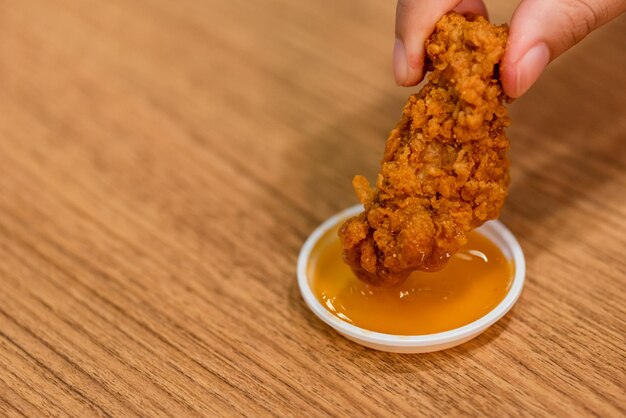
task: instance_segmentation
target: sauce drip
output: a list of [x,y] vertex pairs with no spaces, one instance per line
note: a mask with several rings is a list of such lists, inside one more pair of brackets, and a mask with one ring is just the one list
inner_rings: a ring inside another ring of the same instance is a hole
[[369,285],[357,279],[342,259],[341,250],[336,227],[327,232],[318,242],[312,252],[308,267],[308,276],[311,281],[311,287],[319,302],[334,315],[347,322],[371,331],[399,335],[421,335],[447,331],[471,323],[488,313],[503,300],[511,285],[514,272],[513,262],[506,259],[498,247],[487,238],[475,231],[468,233],[468,243],[456,254],[452,256],[445,268],[437,272],[413,272],[405,282],[394,287],[382,288]]

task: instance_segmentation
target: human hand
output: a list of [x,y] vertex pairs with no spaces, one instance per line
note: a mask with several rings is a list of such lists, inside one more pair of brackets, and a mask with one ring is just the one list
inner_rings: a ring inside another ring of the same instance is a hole
[[[583,39],[586,35],[626,10],[626,0],[522,0],[512,16],[508,41],[500,72],[503,88],[507,95],[513,98],[521,96],[534,84],[549,62]],[[403,86],[414,86],[423,78],[424,55],[424,42],[432,32],[438,19],[449,11],[454,10],[460,13],[472,13],[487,16],[487,10],[482,0],[398,0],[396,14],[396,38],[393,55],[393,66],[396,83]]]

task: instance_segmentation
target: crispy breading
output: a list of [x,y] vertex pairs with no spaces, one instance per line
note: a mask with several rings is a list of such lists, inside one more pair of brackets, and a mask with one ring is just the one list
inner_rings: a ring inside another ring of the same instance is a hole
[[507,153],[510,144],[504,132],[509,123],[505,105],[506,97],[498,78],[498,65],[503,56],[508,34],[507,25],[494,26],[482,17],[460,15],[452,12],[440,19],[426,44],[428,81],[418,93],[410,96],[403,110],[401,120],[389,135],[375,189],[363,176],[356,176],[353,181],[355,192],[366,209],[363,213],[346,221],[339,232],[345,261],[359,278],[376,285],[390,286],[403,281],[413,270],[434,271],[442,268],[450,257],[466,243],[466,233],[490,219],[497,218],[506,198],[509,179]]

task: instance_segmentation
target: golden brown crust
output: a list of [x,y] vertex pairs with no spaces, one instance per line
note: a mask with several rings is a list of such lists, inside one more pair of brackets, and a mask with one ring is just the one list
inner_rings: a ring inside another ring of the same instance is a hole
[[504,103],[506,98],[498,79],[498,65],[503,55],[508,33],[507,26],[494,26],[481,17],[467,17],[451,12],[440,19],[426,43],[428,82],[418,93],[409,97],[397,126],[389,135],[375,189],[361,176],[356,176],[353,185],[358,198],[366,206],[363,213],[346,221],[339,231],[345,261],[361,279],[377,285],[391,285],[401,282],[414,270],[432,271],[442,268],[450,257],[466,242],[466,233],[490,219],[497,218],[507,194],[508,168],[507,151],[510,144],[503,130],[510,123]]

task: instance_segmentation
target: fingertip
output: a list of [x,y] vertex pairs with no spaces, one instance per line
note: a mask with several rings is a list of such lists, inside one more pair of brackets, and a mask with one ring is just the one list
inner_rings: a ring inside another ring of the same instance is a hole
[[[451,10],[459,4],[461,0],[398,0],[396,11],[396,42],[394,46],[393,65],[394,77],[398,85],[405,86],[414,86],[422,80],[424,73],[423,67],[424,63],[424,42],[432,32],[436,23],[442,15]],[[401,44],[397,40],[401,40]]]
[[423,57],[420,55],[421,51],[416,54],[408,54],[402,40],[396,39],[394,43],[393,54],[393,71],[396,84],[400,86],[415,86],[423,77]]
[[504,91],[510,98],[518,98],[527,92],[538,79],[550,61],[550,52],[548,47],[545,43],[541,42],[532,46],[515,62],[510,62],[505,58],[501,71],[501,78]]
[[406,83],[408,76],[408,65],[406,55],[406,51],[403,42],[399,39],[396,38],[394,43],[393,54],[393,69],[395,81],[397,85],[402,86]]
[[499,75],[502,86],[505,93],[508,97],[513,98],[517,98],[515,90],[515,78],[514,63],[512,59],[509,45],[510,43],[510,38],[508,42],[506,47],[504,56],[500,64]]
[[507,96],[514,99],[518,97],[515,90],[515,76],[514,71],[510,70],[511,66],[506,64],[503,64],[500,69],[500,78],[502,86],[504,91]]
[[405,81],[404,86],[415,86],[423,79],[424,55],[423,47],[419,52],[413,55],[409,54],[408,61],[408,75]]

